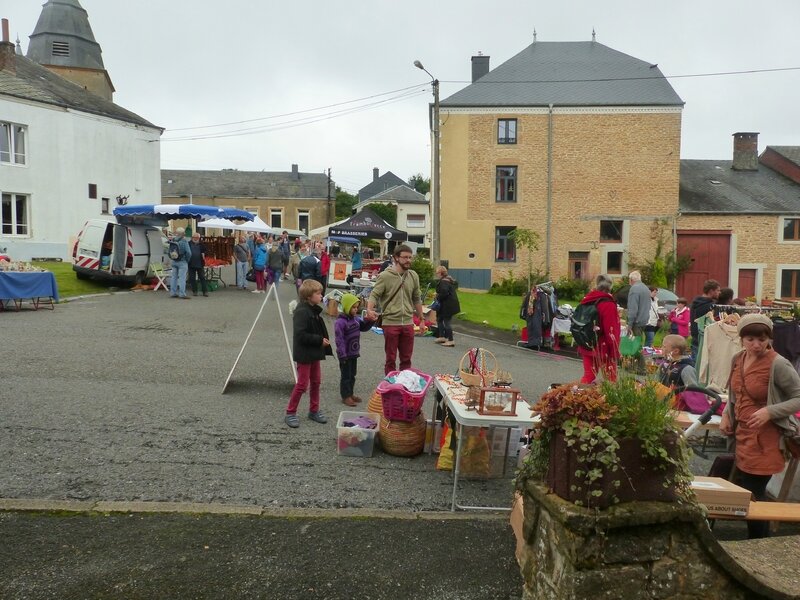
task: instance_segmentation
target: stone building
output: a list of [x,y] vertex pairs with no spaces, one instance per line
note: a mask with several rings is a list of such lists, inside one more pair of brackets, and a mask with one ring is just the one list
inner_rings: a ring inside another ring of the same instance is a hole
[[[524,277],[530,267],[556,278],[563,276],[591,277],[602,272],[620,276],[627,274],[630,252],[638,258],[652,258],[656,245],[653,223],[673,220],[678,211],[680,136],[683,102],[656,66],[593,41],[589,42],[535,42],[495,69],[489,70],[489,56],[472,56],[472,84],[440,102],[441,257],[464,288],[485,289],[511,272]],[[518,227],[534,230],[539,236],[539,248],[530,255],[510,241],[508,234]]]
[[161,170],[162,204],[189,203],[244,209],[260,217],[272,228],[299,230],[306,234],[312,229],[333,221],[335,214],[335,185],[325,173],[310,173],[300,172],[297,164],[293,164],[290,172],[254,172],[229,169],[218,171],[176,170]]
[[800,299],[800,147],[769,147],[758,157],[758,133],[740,132],[733,135],[733,160],[681,160],[680,193],[680,216],[677,222],[678,254],[692,256],[691,268],[677,281],[677,293],[690,297],[699,294],[706,278],[716,279],[725,287],[732,287],[737,296],[754,298],[759,301],[765,298]]

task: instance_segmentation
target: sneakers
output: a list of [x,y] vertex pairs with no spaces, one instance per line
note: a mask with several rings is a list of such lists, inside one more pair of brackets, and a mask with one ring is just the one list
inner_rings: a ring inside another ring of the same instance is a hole
[[300,424],[298,418],[296,414],[287,414],[284,420],[286,424],[291,428],[298,428]]
[[433,341],[436,343],[439,344],[444,344],[447,340],[447,338],[441,337],[440,337]]
[[261,290],[259,290],[255,289],[257,290],[252,290],[252,293],[258,294],[261,293]]
[[342,399],[342,403],[349,407],[355,407],[357,404],[357,402],[353,396]]
[[446,341],[440,345],[442,345],[444,347],[453,347],[455,346],[454,341]]
[[308,418],[313,421],[323,424],[327,423],[328,420],[321,410],[317,412],[308,412]]

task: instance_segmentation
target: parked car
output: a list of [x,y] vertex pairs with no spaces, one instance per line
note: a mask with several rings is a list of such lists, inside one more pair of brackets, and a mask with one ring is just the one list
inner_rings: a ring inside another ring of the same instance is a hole
[[[670,290],[663,288],[658,288],[657,294],[657,298],[659,306],[659,313],[666,315],[677,306],[677,300],[678,296]],[[627,308],[627,300],[631,285],[625,285],[616,292],[614,296],[618,304],[624,308]]]

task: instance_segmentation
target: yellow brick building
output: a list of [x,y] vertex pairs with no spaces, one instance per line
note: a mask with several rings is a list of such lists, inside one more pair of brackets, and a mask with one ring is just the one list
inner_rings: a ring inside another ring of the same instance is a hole
[[[631,253],[638,258],[651,258],[655,251],[654,222],[667,218],[671,224],[678,212],[680,137],[682,102],[656,66],[594,42],[536,42],[494,70],[489,71],[489,57],[473,56],[473,83],[440,103],[440,255],[464,288],[485,289],[511,272],[524,277],[530,266],[555,278],[563,276],[591,277],[602,272],[623,276]],[[525,249],[515,248],[507,236],[515,228],[533,229],[539,236],[539,248],[529,258]]]

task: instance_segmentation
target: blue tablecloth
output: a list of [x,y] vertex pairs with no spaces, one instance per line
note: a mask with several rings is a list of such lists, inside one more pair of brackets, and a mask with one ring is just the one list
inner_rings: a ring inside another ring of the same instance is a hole
[[0,300],[11,300],[52,297],[55,302],[59,300],[58,290],[55,277],[52,272],[6,272],[0,271]]

